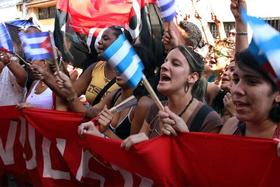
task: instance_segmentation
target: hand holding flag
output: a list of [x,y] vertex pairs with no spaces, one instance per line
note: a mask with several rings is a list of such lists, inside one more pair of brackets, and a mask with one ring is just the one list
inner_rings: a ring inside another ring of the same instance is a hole
[[143,79],[143,83],[147,90],[150,94],[152,98],[153,98],[160,109],[164,109],[161,103],[143,73],[144,66],[143,65],[141,60],[136,53],[134,49],[131,45],[127,40],[123,34],[122,34],[104,51],[103,56],[108,62],[112,66],[117,70],[130,87],[135,88],[136,88],[140,81]]

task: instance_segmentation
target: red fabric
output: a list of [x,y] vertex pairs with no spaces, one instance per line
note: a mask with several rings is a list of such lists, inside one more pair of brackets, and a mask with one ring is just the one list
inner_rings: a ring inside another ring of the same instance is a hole
[[[158,186],[195,186],[199,185],[212,186],[279,186],[280,159],[276,155],[276,144],[273,140],[197,133],[182,134],[177,137],[170,137],[162,136],[136,145],[129,151],[120,148],[120,141],[96,137],[88,135],[80,139],[77,134],[77,127],[82,120],[81,114],[43,110],[29,109],[18,111],[11,105],[10,107],[0,107],[0,171],[9,172],[30,182],[37,186],[74,186],[85,185],[98,186],[102,184],[106,186],[122,186],[131,184],[135,186],[151,184]],[[36,149],[35,167],[27,170],[27,161],[33,157],[32,144]],[[69,179],[55,179],[55,171],[69,173]],[[12,132],[16,132],[15,138],[8,148],[6,141],[12,137]],[[45,172],[48,162],[53,171],[52,176],[48,176],[49,172]],[[3,150],[6,154],[11,150],[15,151],[12,156],[3,158]],[[94,157],[87,152],[82,150],[82,145],[93,153]],[[83,172],[83,178],[78,175],[80,165]],[[35,130],[35,139],[32,139],[32,126]],[[7,164],[10,158],[14,158],[14,164]],[[82,159],[82,154],[90,156],[87,162],[86,156]],[[26,133],[25,140],[22,132]],[[118,168],[124,168],[126,171]],[[49,157],[50,161],[46,162]]]
[[[128,0],[85,0],[81,1],[73,0],[57,0],[57,8],[65,12],[70,16],[68,20],[69,26],[77,32],[84,34],[88,34],[90,28],[104,28],[113,25],[118,25],[128,27],[129,22],[132,15],[131,16],[132,8],[132,1]],[[144,0],[137,0],[139,5],[143,6],[146,1]]]

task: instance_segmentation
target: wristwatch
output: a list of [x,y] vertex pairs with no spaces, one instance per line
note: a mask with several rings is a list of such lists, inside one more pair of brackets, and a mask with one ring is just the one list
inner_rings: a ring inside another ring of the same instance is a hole
[[18,62],[18,58],[14,56],[11,56],[10,59],[10,61],[14,62]]

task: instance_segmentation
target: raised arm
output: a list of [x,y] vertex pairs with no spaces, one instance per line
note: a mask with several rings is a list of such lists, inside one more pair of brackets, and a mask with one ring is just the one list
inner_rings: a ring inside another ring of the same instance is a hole
[[19,59],[16,57],[7,53],[3,52],[1,52],[0,55],[0,61],[4,63],[4,65],[8,67],[11,72],[12,72],[15,77],[18,84],[22,87],[24,87],[26,83],[27,79],[27,73],[24,69],[19,63]]
[[248,46],[248,40],[247,25],[242,22],[241,17],[241,11],[242,7],[244,9],[248,8],[245,0],[231,0],[231,10],[233,15],[235,19],[236,37],[236,44],[235,51],[236,53],[241,51],[247,48]]
[[214,22],[216,26],[218,31],[219,39],[222,40],[226,38],[226,34],[224,29],[224,25],[223,22],[220,21],[214,13],[211,13],[211,18]]

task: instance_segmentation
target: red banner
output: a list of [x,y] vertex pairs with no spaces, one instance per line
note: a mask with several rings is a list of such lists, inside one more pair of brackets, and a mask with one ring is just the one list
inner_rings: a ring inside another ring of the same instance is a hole
[[0,107],[0,170],[12,174],[37,186],[77,186],[81,185],[102,186],[177,186],[196,185],[219,186],[279,186],[280,159],[276,155],[276,144],[273,140],[227,136],[198,133],[192,133],[182,134],[177,137],[159,137],[136,145],[129,152],[120,148],[120,141],[100,138],[88,135],[83,138],[77,136],[77,127],[82,121],[81,115],[72,113],[33,109],[26,109],[18,112],[13,106],[9,107]]

